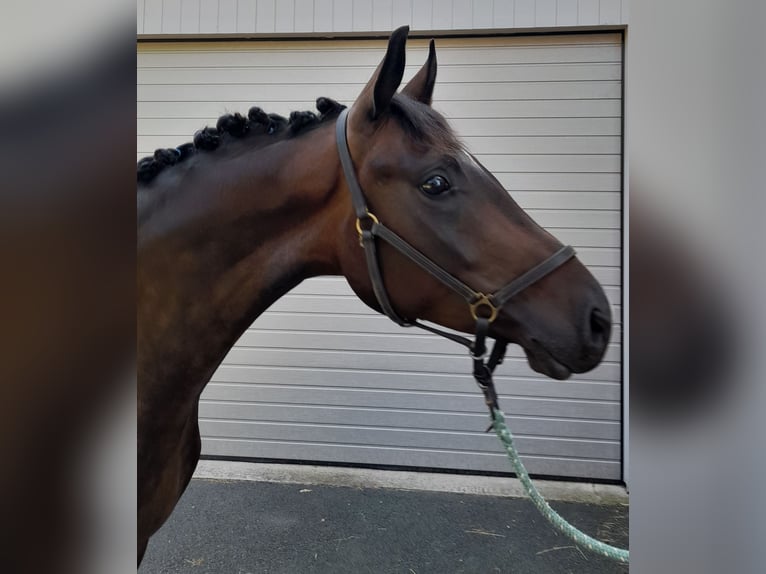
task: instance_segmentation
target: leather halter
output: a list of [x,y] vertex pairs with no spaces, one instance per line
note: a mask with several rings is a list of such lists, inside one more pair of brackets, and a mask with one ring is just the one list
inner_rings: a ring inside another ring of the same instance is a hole
[[[346,127],[349,108],[344,108],[336,120],[336,140],[342,168],[349,188],[356,217],[356,227],[361,245],[364,249],[368,271],[376,298],[382,310],[391,320],[404,327],[416,326],[447,338],[468,348],[474,361],[474,376],[483,393],[493,419],[493,408],[498,408],[497,398],[492,379],[492,374],[496,366],[502,362],[508,342],[497,338],[488,361],[484,361],[486,353],[486,339],[490,325],[496,318],[501,308],[513,297],[562,265],[575,255],[575,250],[570,246],[563,246],[549,257],[493,293],[487,294],[474,290],[419,251],[386,226],[372,213],[368,210],[366,200],[357,178],[348,145]],[[476,323],[475,340],[471,341],[465,337],[417,321],[401,317],[394,309],[384,285],[377,254],[376,238],[380,238],[459,295],[464,298]]]

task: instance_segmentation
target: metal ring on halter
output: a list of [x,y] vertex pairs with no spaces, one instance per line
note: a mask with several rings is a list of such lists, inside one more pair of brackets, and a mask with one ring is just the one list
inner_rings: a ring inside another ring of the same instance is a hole
[[[470,357],[476,360],[482,361],[486,358],[487,354],[486,349],[483,353],[479,355],[475,355],[473,349],[469,348],[468,353]],[[482,387],[481,383],[479,386]]]
[[[356,218],[356,229],[359,236],[360,245],[363,245],[362,241],[363,239],[363,230],[361,226],[361,218]],[[372,213],[366,210],[365,219],[371,220],[373,225],[380,223],[378,218]]]
[[476,301],[469,303],[470,312],[474,320],[479,319],[478,310],[480,307],[485,306],[490,309],[490,314],[487,318],[491,324],[497,317],[499,310],[491,301],[491,296],[478,292]]

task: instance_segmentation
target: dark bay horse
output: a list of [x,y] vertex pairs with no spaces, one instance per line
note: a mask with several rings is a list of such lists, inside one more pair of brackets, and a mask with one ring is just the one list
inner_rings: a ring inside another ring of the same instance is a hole
[[[264,310],[304,279],[319,275],[343,275],[363,302],[381,311],[360,243],[357,219],[336,138],[336,120],[342,113],[351,161],[369,208],[378,219],[456,279],[483,293],[493,293],[561,250],[560,242],[536,224],[512,199],[498,181],[461,146],[444,118],[430,107],[437,69],[433,41],[425,64],[401,91],[407,27],[393,32],[383,60],[348,112],[327,97],[317,100],[318,113],[293,113],[288,120],[253,107],[247,115],[223,115],[216,127],[198,131],[192,143],[173,150],[160,150],[138,163],[138,550],[139,564],[150,536],[166,521],[189,482],[199,458],[198,400],[208,380],[239,337]],[[611,315],[603,290],[585,267],[572,256],[515,296],[512,304],[500,305],[488,335],[522,345],[532,368],[557,379],[592,369],[601,361],[609,339]],[[462,332],[474,331],[476,316],[462,298],[398,251],[383,243],[378,246],[379,271],[389,301],[398,316],[425,320]]]

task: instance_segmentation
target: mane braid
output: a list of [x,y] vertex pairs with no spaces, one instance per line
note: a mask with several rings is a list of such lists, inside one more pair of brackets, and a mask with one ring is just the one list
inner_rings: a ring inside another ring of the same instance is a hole
[[257,106],[251,107],[246,117],[239,113],[221,115],[214,128],[207,126],[194,134],[192,142],[185,143],[176,148],[157,149],[152,156],[143,158],[137,162],[137,181],[144,184],[150,182],[165,168],[176,164],[197,153],[215,150],[221,146],[228,137],[240,139],[252,134],[273,136],[283,134],[292,137],[302,134],[326,121],[336,118],[345,106],[329,98],[321,97],[316,100],[316,105],[319,115],[310,111],[292,112],[288,118],[275,114],[269,114]]

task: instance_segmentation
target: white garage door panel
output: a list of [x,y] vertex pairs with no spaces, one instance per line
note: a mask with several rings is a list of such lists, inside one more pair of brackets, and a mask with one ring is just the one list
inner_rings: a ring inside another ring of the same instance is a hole
[[[500,153],[509,155],[532,154],[548,154],[552,155],[563,154],[607,154],[612,155],[619,154],[621,140],[619,136],[555,136],[551,137],[541,136],[528,136],[524,137],[508,136],[477,136],[460,138],[475,155],[490,153]],[[139,157],[152,153],[158,147],[174,147],[185,141],[191,141],[192,134],[186,134],[182,137],[176,136],[151,136],[139,134],[140,139],[138,147]],[[246,105],[242,104],[237,110],[246,113]],[[305,109],[313,107],[312,103],[300,106]],[[208,124],[215,125],[214,118]],[[227,111],[222,108],[221,113]],[[200,125],[198,129],[204,126]]]
[[[375,334],[362,334],[336,331],[326,333],[321,337],[317,337],[315,333],[283,330],[267,330],[259,328],[248,330],[238,341],[237,346],[243,348],[291,348],[327,350],[332,349],[342,349],[350,351],[385,352],[412,352],[432,354],[454,354],[454,343],[438,337],[429,335],[410,335],[382,336]],[[620,345],[611,344],[604,359],[610,361],[619,361]],[[507,358],[522,357],[521,347],[513,345],[508,348]]]
[[[205,70],[205,75],[201,76],[197,68],[170,67],[166,68],[147,68],[138,70],[138,81],[145,85],[161,85],[180,84],[184,85],[229,84],[266,85],[270,84],[297,85],[305,84],[331,86],[336,84],[365,83],[369,78],[368,66],[351,67],[315,66],[295,66],[288,68],[263,67],[253,65],[245,67],[210,67]],[[513,65],[504,64],[480,66],[444,65],[439,66],[439,85],[487,82],[494,82],[498,76],[509,78],[514,82],[569,81],[593,81],[620,80],[621,68],[619,62],[573,65],[569,64]]]
[[[477,158],[489,169],[495,173],[620,173],[620,158],[613,155],[591,155],[577,154],[557,155],[553,154],[541,155],[515,154],[476,154]],[[516,191],[513,196],[520,192]]]
[[[268,311],[272,312],[301,314],[307,322],[312,320],[318,314],[327,314],[340,317],[358,315],[372,315],[374,312],[350,294],[344,297],[316,297],[296,296],[289,294],[275,303]],[[620,288],[606,286],[604,289],[611,303],[613,323],[621,323],[621,306],[614,303],[615,297],[619,297]],[[336,330],[332,326],[330,330]]]
[[[566,173],[504,172],[498,172],[497,177],[506,189],[526,191],[599,191],[614,192],[620,190],[620,174],[606,173]],[[591,227],[586,221],[577,226],[584,227]]]
[[611,154],[619,153],[620,136],[557,136],[553,137],[537,136],[518,137],[514,136],[478,136],[461,138],[474,154],[494,153],[509,154]]
[[[439,75],[433,105],[448,117],[468,149],[493,172],[521,206],[563,242],[574,245],[579,256],[605,288],[616,322],[604,362],[591,372],[563,381],[549,380],[530,370],[522,350],[513,344],[497,375],[498,392],[529,469],[532,473],[594,479],[621,478],[621,370],[622,48],[619,34],[597,34],[437,40]],[[461,348],[433,335],[400,328],[358,301],[343,278],[324,277],[307,280],[280,300],[250,327],[216,372],[201,398],[200,413],[204,455],[509,472],[508,463],[492,436],[483,433],[488,415],[470,374],[470,362]],[[161,43],[138,46],[138,157],[191,140],[193,133],[227,111],[245,113],[253,104],[284,116],[293,110],[313,109],[316,97],[329,96],[347,104],[353,101],[385,50],[383,41],[295,41],[277,42]],[[426,41],[410,41],[405,80],[414,74],[427,55]]]
[[[621,89],[620,80],[592,82],[580,81],[523,82],[501,84],[488,82],[468,84],[457,83],[441,84],[435,96],[447,101],[474,101],[477,93],[492,91],[494,100],[562,99],[620,99]],[[299,89],[302,94],[314,94],[332,97],[336,100],[350,102],[358,95],[360,84],[351,83],[343,84],[333,84],[315,83],[311,84],[277,85],[265,84],[256,85],[234,84],[227,86],[227,100],[244,104],[267,101],[284,102],[296,97],[294,91]],[[219,86],[207,84],[184,85],[180,84],[149,84],[138,86],[137,95],[140,100],[161,100],[169,98],[179,101],[201,101],[216,102],[221,93]]]
[[[452,119],[465,119],[475,117],[535,118],[576,117],[621,117],[621,101],[617,99],[595,99],[593,100],[545,100],[493,101],[483,102],[480,109],[472,106],[467,106],[462,102],[438,102],[435,107]],[[221,100],[213,102],[187,102],[141,101],[137,104],[138,118],[169,119],[178,118],[197,119],[203,122],[215,117],[223,110],[240,111],[253,104]],[[312,96],[300,94],[301,98],[290,103],[291,109],[310,108],[313,104]],[[279,102],[263,100],[259,100],[258,105],[264,109],[269,110],[280,108],[286,104],[283,100]],[[195,128],[199,127],[199,121]]]
[[[357,315],[351,314],[315,314],[280,312],[270,310],[258,319],[257,325],[250,330],[270,330],[315,333],[339,332],[350,333],[360,333],[364,336],[389,335],[413,334],[414,330],[404,331],[382,315],[370,313]],[[621,343],[621,329],[619,323],[612,327],[611,344],[617,344]]]
[[[397,335],[392,337],[373,334],[362,336],[353,333],[325,332],[321,338],[317,338],[316,333],[309,330],[303,331],[273,331],[257,329],[250,329],[238,342],[238,348],[269,348],[274,349],[299,347],[304,350],[310,349],[321,350],[342,349],[351,352],[413,352],[413,348],[418,353],[454,355],[454,344],[442,339],[437,340],[423,337]],[[619,343],[611,343],[608,348],[604,360],[608,362],[619,362],[621,349]],[[513,345],[508,348],[507,359],[523,358],[523,352],[520,347]]]
[[[227,362],[217,371],[212,380],[224,382],[279,382],[281,378],[287,384],[319,385],[327,383],[311,377],[313,372],[322,372],[324,377],[333,377],[332,386],[346,386],[356,388],[380,388],[468,392],[473,392],[473,388],[464,386],[464,377],[468,369],[449,371],[454,356],[441,353],[429,355],[414,353],[398,353],[404,357],[401,361],[395,352],[384,352],[376,350],[374,354],[387,354],[390,360],[379,362],[366,368],[359,368],[351,365],[365,360],[367,351],[347,351],[352,354],[363,356],[342,367],[325,365],[332,364],[333,357],[319,357],[323,353],[337,352],[321,349],[308,351],[304,349],[297,351],[304,354],[289,364],[279,354],[294,350],[266,345],[260,348],[242,347],[242,351],[267,352],[273,357],[268,364],[258,365]],[[610,346],[602,373],[592,370],[593,376],[584,376],[564,382],[540,381],[538,377],[521,368],[520,364],[509,363],[503,374],[496,377],[500,385],[512,380],[514,393],[565,398],[590,398],[619,399],[619,384],[609,380],[610,369],[605,366],[618,361],[609,361],[611,354],[618,358],[619,344]],[[407,355],[421,357],[431,362],[441,359],[447,361],[441,370],[407,369],[412,362]],[[510,353],[509,361],[523,361],[522,352],[515,346]],[[309,337],[296,337],[291,333],[283,333],[284,339],[297,342]],[[380,346],[385,348],[385,336],[378,336],[373,339],[382,342]],[[240,354],[238,360],[245,361],[254,355]],[[333,344],[337,338],[328,338],[327,344]],[[382,362],[387,368],[378,367]],[[605,388],[615,385],[612,389]]]
[[[400,429],[413,428],[423,430],[476,432],[477,427],[482,429],[487,417],[486,413],[461,413],[396,409],[378,409],[347,407],[292,405],[262,402],[243,402],[203,399],[200,404],[200,418],[210,420],[218,419],[289,423],[304,423],[317,420],[316,410],[321,409],[322,423],[330,425],[369,426],[374,425]],[[543,435],[574,439],[586,437],[590,440],[620,440],[621,430],[619,421],[596,421],[550,417],[509,415],[505,418],[516,433],[533,436]]]
[[[342,44],[336,43],[303,41],[290,44],[263,42],[255,54],[251,44],[236,41],[224,44],[174,45],[157,46],[151,54],[145,54],[138,66],[142,70],[157,68],[164,69],[190,68],[203,69],[248,68],[259,66],[276,71],[306,66],[306,61],[310,59],[316,67],[333,68],[339,64],[352,69],[357,67],[374,68],[380,61],[380,42],[373,48],[370,43],[348,40]],[[476,67],[477,61],[490,68],[500,65],[560,66],[564,64],[600,64],[619,63],[623,55],[618,36],[610,35],[585,37],[581,35],[578,42],[559,43],[551,36],[543,42],[522,44],[519,37],[512,51],[503,49],[509,43],[504,39],[474,39],[471,46],[450,44],[448,40],[439,40],[439,67],[462,66]],[[410,40],[407,47],[407,60],[410,65],[425,58],[426,50],[424,43]]]
[[565,228],[570,228],[574,226],[584,226],[594,229],[620,229],[621,225],[621,215],[619,211],[595,210],[566,210],[544,209],[528,209],[527,211],[539,224],[548,229]]
[[[495,452],[495,436],[481,432],[438,432],[415,429],[397,429],[366,426],[324,425],[297,423],[270,423],[258,421],[235,421],[223,419],[201,419],[201,431],[208,437],[265,440],[306,441],[330,444],[337,443],[350,445],[436,449],[444,448],[472,452]],[[535,452],[542,456],[564,456],[583,458],[619,457],[619,441],[557,439],[532,437],[517,433],[514,438],[518,448]]]
[[440,101],[435,104],[437,109],[455,121],[472,118],[498,117],[507,118],[578,118],[582,117],[599,118],[621,117],[621,101],[617,99],[591,99],[589,100],[549,100],[483,101],[481,108],[467,106],[462,102],[454,102]]
[[[601,229],[564,229],[557,229],[555,234],[563,243],[572,245],[576,248],[587,247],[608,247],[619,248],[621,245],[621,232],[617,230]],[[612,299],[612,302],[620,299]]]
[[[450,393],[439,391],[401,391],[393,390],[334,387],[328,384],[313,387],[307,386],[271,385],[212,382],[205,390],[205,399],[254,402],[269,402],[287,404],[316,405],[394,409],[416,409],[422,411],[441,411],[475,413],[485,413],[486,409],[482,400],[475,397],[475,388],[467,387],[463,393]],[[620,413],[620,401],[596,400],[579,400],[511,395],[505,393],[507,385],[499,384],[498,396],[512,402],[514,415],[548,416],[618,421]],[[318,370],[317,385],[321,384],[319,380],[322,372]]]
[[[376,313],[349,291],[348,295],[340,296],[307,296],[290,294],[282,298],[273,304],[269,311],[303,313],[310,314],[319,313],[342,314],[369,314]],[[619,290],[605,286],[607,297],[614,296],[619,296]],[[616,312],[620,308],[611,298],[613,308]],[[560,237],[564,234],[556,233]]]
[[[517,136],[578,135],[620,135],[620,118],[552,118],[546,121],[534,118],[486,119],[468,119],[452,120],[451,123],[457,132],[465,137],[478,136],[476,137],[502,136],[506,134],[513,134]],[[197,118],[167,119],[138,119],[137,126],[137,133],[142,136],[167,135],[186,137],[201,127]]]
[[[251,43],[233,41],[229,43],[207,42],[179,46],[170,43],[154,46],[151,53],[143,53],[138,68],[151,67],[237,67],[257,65],[280,68],[304,65],[305,58],[311,58],[316,66],[334,67],[341,55],[344,65],[351,67],[358,66],[376,67],[380,60],[383,43],[348,40],[342,43],[304,41],[291,43],[279,42],[260,42],[261,50],[254,53]],[[520,64],[615,62],[621,61],[621,47],[619,37],[612,33],[583,36],[518,37],[510,41],[504,38],[476,38],[458,45],[445,40],[439,40],[439,66],[449,63],[475,65],[479,62],[489,65],[513,63]],[[410,63],[423,59],[427,49],[425,43],[409,40],[407,48],[407,58]],[[509,42],[513,42],[513,50],[506,50]]]
[[[391,370],[411,372],[452,373],[462,373],[467,371],[467,362],[464,356],[458,355],[425,354],[415,350],[411,353],[390,353],[382,351],[371,353],[343,349],[335,350],[285,349],[266,349],[235,346],[228,355],[226,363],[233,365],[255,365],[314,368],[319,369],[325,368],[330,369],[341,364],[346,368],[364,370],[385,370],[394,364],[396,368]],[[620,365],[616,363],[603,362],[585,376],[587,380],[606,381],[619,379]],[[523,375],[529,372],[525,359],[510,357],[503,363],[503,373],[510,375]]]
[[[333,376],[332,386],[353,389],[378,389],[383,390],[453,392],[466,393],[473,390],[465,386],[465,373],[451,374],[416,373],[399,371],[334,369],[324,369],[323,376]],[[620,384],[607,381],[540,381],[536,378],[525,376],[512,377],[505,375],[497,377],[497,385],[501,392],[518,396],[546,398],[620,401]],[[213,377],[212,382],[233,383],[273,384],[309,387],[317,385],[317,369],[291,366],[287,367],[274,366],[228,365],[221,366]]]
[[[347,286],[346,293],[339,295],[303,295],[291,293],[283,297],[271,306],[270,311],[298,313],[308,313],[312,314],[318,311],[325,313],[366,315],[376,313],[359,300]],[[617,307],[619,299],[619,290],[605,284],[604,289],[613,306]],[[599,267],[594,267],[593,272],[598,276]],[[560,238],[562,233],[556,233]]]
[[454,119],[450,122],[457,132],[467,137],[474,136],[501,136],[512,133],[516,136],[579,135],[618,135],[620,131],[620,118],[590,118],[552,118],[548,119],[534,118],[485,118]]

